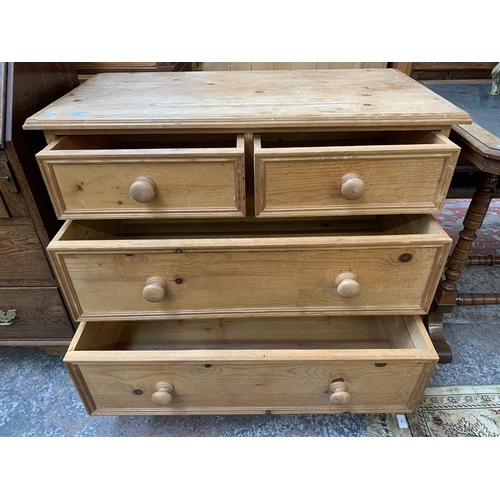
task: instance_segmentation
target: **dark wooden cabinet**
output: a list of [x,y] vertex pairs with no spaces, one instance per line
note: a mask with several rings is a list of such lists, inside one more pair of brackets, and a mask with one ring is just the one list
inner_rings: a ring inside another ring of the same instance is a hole
[[74,325],[68,313],[44,249],[63,223],[56,218],[41,176],[35,155],[45,143],[44,134],[36,131],[23,131],[22,126],[27,117],[79,85],[74,63],[27,63],[0,63],[0,346],[16,346],[39,347],[50,352],[62,352],[69,343],[74,333]]
[[391,62],[388,66],[399,70],[418,81],[449,81],[483,79],[491,79],[492,70],[496,66],[497,62]]
[[196,70],[201,63],[181,62],[75,62],[75,67],[80,83],[84,82],[88,79],[99,73],[122,73],[151,72],[168,72],[191,71]]

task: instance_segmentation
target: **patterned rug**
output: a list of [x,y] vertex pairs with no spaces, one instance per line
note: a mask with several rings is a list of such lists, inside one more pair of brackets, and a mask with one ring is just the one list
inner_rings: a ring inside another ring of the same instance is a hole
[[364,420],[366,431],[366,436],[371,437],[500,437],[500,386],[458,386],[454,387],[428,387],[414,413],[402,415],[384,414],[365,415]]

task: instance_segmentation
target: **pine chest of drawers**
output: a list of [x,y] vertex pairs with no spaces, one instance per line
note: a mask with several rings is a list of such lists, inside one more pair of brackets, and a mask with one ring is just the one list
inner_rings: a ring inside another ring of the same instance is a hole
[[155,414],[402,412],[413,411],[439,359],[419,316],[427,313],[452,242],[432,217],[443,205],[460,149],[446,138],[453,123],[470,123],[469,115],[395,70],[332,70],[328,71],[216,72],[98,75],[27,120],[24,128],[44,130],[49,145],[36,156],[57,216],[67,221],[47,248],[74,319],[81,323],[64,360],[90,415]]

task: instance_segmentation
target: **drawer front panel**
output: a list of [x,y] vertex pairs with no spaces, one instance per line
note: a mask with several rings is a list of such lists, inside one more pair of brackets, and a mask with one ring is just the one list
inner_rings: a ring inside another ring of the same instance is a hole
[[2,259],[2,267],[0,275],[0,286],[16,286],[45,285],[54,283],[54,277],[50,268],[35,228],[31,219],[19,218],[12,218],[5,221],[0,222],[0,255]]
[[19,287],[15,288],[0,288],[0,309],[4,314],[4,321],[9,311],[16,311],[15,316],[9,325],[6,320],[0,327],[0,343],[8,344],[15,341],[40,340],[58,340],[63,339],[67,341],[73,336],[74,332],[58,289],[54,287]]
[[[424,314],[429,307],[449,245],[413,245],[331,249],[285,247],[265,250],[252,247],[235,249],[206,250],[176,249],[148,252],[117,251],[107,252],[80,251],[76,254],[52,250],[51,255],[74,315],[79,320],[132,320],[145,317],[157,319],[212,317],[285,315]],[[146,299],[150,291],[154,296]]]
[[[195,414],[254,413],[313,413],[374,412],[407,411],[416,404],[427,382],[435,362],[426,361],[404,361],[385,363],[370,361],[349,361],[331,362],[308,360],[296,361],[214,362],[209,357],[201,363],[140,363],[136,364],[118,363],[104,363],[67,365],[91,414]],[[348,392],[348,401],[341,395],[336,403],[331,402],[332,391],[331,383],[342,378],[344,384],[338,392]]]
[[442,136],[432,133],[437,143],[411,146],[400,145],[302,148],[261,148],[257,137],[255,147],[255,177],[256,181],[255,203],[257,216],[283,216],[410,213],[437,213],[441,211],[458,157],[459,148]]
[[61,219],[130,218],[228,217],[245,215],[245,185],[243,137],[240,135],[235,148],[189,149],[181,150],[169,149],[71,151],[46,149],[37,155],[57,216]]

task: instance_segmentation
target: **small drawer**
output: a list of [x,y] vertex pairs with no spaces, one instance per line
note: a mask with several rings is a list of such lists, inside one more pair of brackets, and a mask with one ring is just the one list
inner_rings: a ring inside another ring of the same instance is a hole
[[47,248],[75,320],[82,321],[110,321],[147,319],[178,319],[251,316],[285,316],[426,314],[428,310],[449,251],[451,240],[430,215],[392,216],[304,220],[260,220],[249,218],[216,222],[162,221],[68,221]]
[[228,134],[224,135],[139,135],[67,136],[55,140],[36,156],[56,213],[60,219],[129,218],[229,217],[245,215],[244,135]]
[[58,341],[67,345],[74,334],[74,330],[58,289],[54,287],[1,287],[0,292],[0,345],[40,345]]
[[352,132],[320,134],[291,134],[287,135],[269,134],[255,135],[254,142],[255,187],[255,215],[261,217],[324,215],[347,215],[413,213],[439,213],[443,206],[456,163],[460,149],[440,133],[429,131],[416,132]]
[[64,361],[90,415],[142,415],[302,413],[377,413],[414,411],[437,362],[438,357],[419,317],[381,317],[266,319],[149,322],[81,323]]

